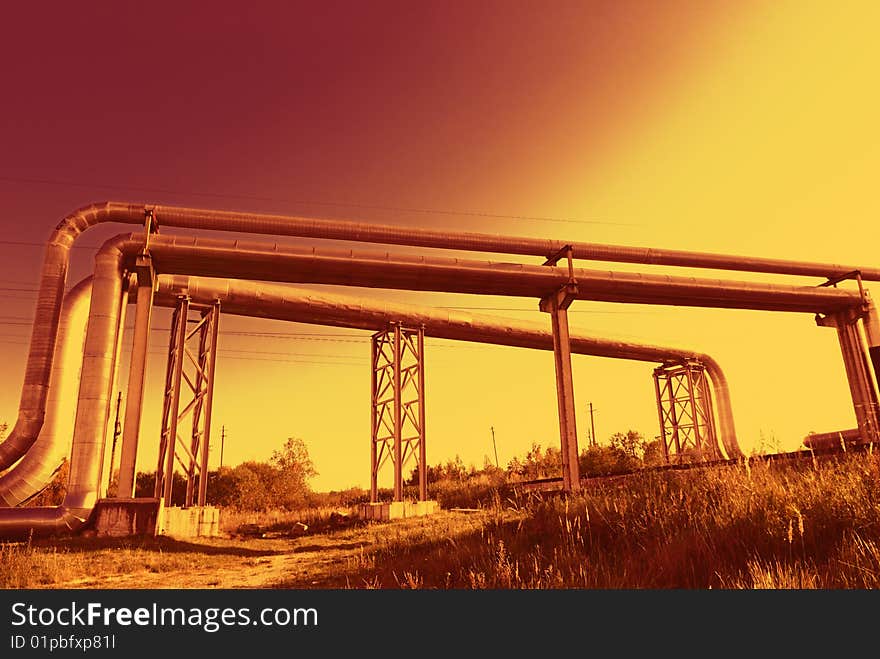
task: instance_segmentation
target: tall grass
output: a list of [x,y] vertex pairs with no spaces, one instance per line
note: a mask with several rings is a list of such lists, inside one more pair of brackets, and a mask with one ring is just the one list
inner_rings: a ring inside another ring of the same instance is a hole
[[645,473],[592,489],[580,496],[507,500],[479,530],[413,543],[381,543],[362,565],[367,580],[381,587],[470,588],[870,588],[880,587],[880,469],[876,455],[857,455],[811,465],[770,466],[761,462],[746,462],[728,469]]

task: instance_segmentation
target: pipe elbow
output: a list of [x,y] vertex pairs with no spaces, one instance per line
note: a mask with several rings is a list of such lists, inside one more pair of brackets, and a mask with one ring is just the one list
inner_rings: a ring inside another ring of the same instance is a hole
[[49,245],[56,245],[68,248],[72,245],[76,238],[88,229],[101,223],[111,221],[134,222],[142,222],[151,206],[107,201],[90,203],[75,210],[63,218],[56,226],[49,241]]

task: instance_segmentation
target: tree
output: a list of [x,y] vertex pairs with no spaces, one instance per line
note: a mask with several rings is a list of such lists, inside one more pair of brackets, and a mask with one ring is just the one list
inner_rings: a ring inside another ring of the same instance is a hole
[[649,467],[662,465],[666,464],[666,458],[663,445],[661,439],[656,439],[645,444],[642,459],[644,466]]
[[641,464],[639,460],[633,457],[617,446],[593,446],[581,452],[579,459],[579,467],[582,476],[604,476],[628,472],[637,469]]
[[611,438],[611,446],[619,449],[632,458],[641,459],[644,453],[646,447],[646,443],[643,437],[639,432],[633,430],[629,430],[625,433],[615,433]]
[[273,451],[269,463],[277,470],[271,489],[276,504],[286,508],[296,507],[303,504],[311,491],[308,481],[318,474],[316,470],[303,440],[290,437],[281,449]]

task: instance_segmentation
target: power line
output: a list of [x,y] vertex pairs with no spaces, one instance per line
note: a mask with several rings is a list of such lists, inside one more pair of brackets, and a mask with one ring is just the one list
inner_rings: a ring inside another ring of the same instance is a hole
[[607,220],[576,218],[562,218],[556,217],[490,213],[480,211],[406,207],[355,202],[332,202],[324,200],[300,200],[254,195],[175,190],[168,188],[111,184],[103,184],[56,180],[50,179],[0,176],[0,181],[18,183],[104,189],[126,191],[133,190],[144,192],[215,198],[278,202],[314,206],[349,208],[450,216],[482,217],[492,219],[505,219],[582,224],[596,224],[622,226],[636,226],[632,223],[617,222]]

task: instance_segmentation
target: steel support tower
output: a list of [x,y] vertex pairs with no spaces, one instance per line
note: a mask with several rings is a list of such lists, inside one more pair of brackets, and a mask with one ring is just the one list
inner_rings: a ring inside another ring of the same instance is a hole
[[687,360],[681,362],[664,364],[653,371],[663,451],[667,462],[687,462],[717,459],[721,457],[716,432],[711,395],[705,368],[699,361]]
[[[166,506],[170,506],[172,500],[173,474],[178,463],[186,478],[185,506],[205,506],[206,500],[210,430],[220,306],[218,302],[208,306],[193,305],[188,297],[180,296],[173,314],[166,374],[159,454],[155,486],[155,496],[164,500]],[[180,435],[180,431],[187,416],[191,417],[186,438]],[[190,312],[198,312],[198,318],[190,320]],[[182,400],[182,391],[185,382],[186,400]]]
[[378,503],[378,478],[380,470],[391,459],[393,466],[393,501],[403,501],[404,467],[414,461],[417,469],[420,501],[427,500],[426,456],[425,451],[424,366],[424,328],[411,329],[392,322],[387,328],[372,335],[371,382],[371,502]]

